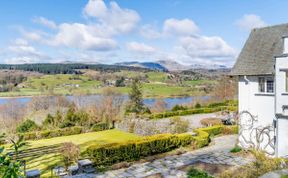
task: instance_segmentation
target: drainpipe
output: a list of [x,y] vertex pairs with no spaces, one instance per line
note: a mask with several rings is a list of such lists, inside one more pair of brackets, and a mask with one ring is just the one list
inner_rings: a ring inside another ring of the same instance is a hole
[[248,76],[244,75],[245,84],[247,84],[251,81],[246,77]]

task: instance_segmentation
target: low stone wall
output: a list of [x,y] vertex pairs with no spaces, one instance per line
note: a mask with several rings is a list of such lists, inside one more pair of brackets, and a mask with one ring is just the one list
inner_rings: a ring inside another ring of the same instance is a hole
[[[126,118],[122,120],[122,121],[115,124],[115,127],[119,129],[124,131],[133,133],[144,136],[157,134],[166,133],[175,133],[175,124],[173,119],[171,118],[167,118],[155,120],[150,119],[146,118],[138,118],[134,117]],[[184,132],[190,132],[197,128],[203,127],[201,123],[201,120],[207,118],[221,118],[226,117],[218,113],[211,113],[207,114],[197,114],[185,116],[180,116],[180,117],[183,122],[188,121],[188,129]]]
[[145,119],[141,118],[133,118],[135,119],[129,118],[125,118],[124,120],[118,123],[116,123],[115,127],[121,130],[128,132],[134,133],[140,135],[146,136],[147,135],[151,135],[163,133],[173,133],[174,127],[170,120],[170,119],[152,120]]

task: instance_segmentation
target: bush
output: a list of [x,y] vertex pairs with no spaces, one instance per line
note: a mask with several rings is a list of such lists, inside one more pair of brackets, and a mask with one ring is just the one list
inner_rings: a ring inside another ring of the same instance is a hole
[[201,104],[197,103],[195,106],[195,108],[201,108]]
[[194,168],[193,168],[189,170],[187,174],[187,177],[190,178],[212,178],[214,177],[207,175],[209,174],[205,172]]
[[99,124],[94,124],[91,129],[93,131],[98,132],[96,131],[101,131],[105,130],[110,129],[109,124],[107,123],[97,123]]
[[174,133],[183,133],[188,131],[189,125],[189,121],[185,120],[181,120],[181,118],[179,117],[175,117],[171,119],[171,124],[174,124]]
[[16,130],[18,133],[22,133],[34,131],[38,129],[39,128],[37,124],[33,121],[29,119],[26,120],[17,126]]
[[283,164],[285,161],[284,159],[278,158],[273,158],[265,156],[265,153],[256,151],[251,152],[254,154],[255,160],[255,161],[247,165],[245,165],[233,170],[227,171],[220,175],[221,178],[241,177],[250,178],[258,177],[268,172],[273,171],[280,169],[283,169]]
[[236,153],[242,151],[242,148],[237,145],[229,151],[232,153]]
[[56,137],[63,136],[74,135],[82,133],[84,133],[84,129],[81,127],[76,126],[74,127],[66,128],[62,129],[50,130],[46,130],[38,132],[29,132],[21,134],[18,135],[25,137],[23,138],[26,140],[28,140],[43,139]]
[[188,108],[184,106],[180,105],[176,104],[178,105],[176,105],[170,110],[172,111],[185,110],[189,109]]

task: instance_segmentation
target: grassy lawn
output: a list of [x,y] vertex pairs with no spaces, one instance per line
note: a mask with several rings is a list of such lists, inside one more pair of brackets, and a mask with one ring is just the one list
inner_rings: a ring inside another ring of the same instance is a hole
[[[28,144],[29,144],[28,148],[34,148],[46,146],[51,146],[59,144],[65,142],[72,142],[80,146],[81,152],[82,152],[89,146],[93,144],[101,144],[108,143],[123,142],[137,139],[141,139],[141,137],[134,134],[128,133],[114,129],[110,130],[98,132],[85,133],[83,134],[67,136],[51,138],[52,139],[45,139],[34,141],[29,141]],[[27,169],[40,169],[44,175],[44,177],[49,176],[51,169],[57,165],[62,165],[61,156],[57,152],[52,154],[42,154],[44,155],[39,157],[33,158],[27,158]]]
[[192,86],[200,85],[207,84],[215,84],[216,82],[217,81],[209,80],[193,80],[189,81],[183,81],[184,84]]

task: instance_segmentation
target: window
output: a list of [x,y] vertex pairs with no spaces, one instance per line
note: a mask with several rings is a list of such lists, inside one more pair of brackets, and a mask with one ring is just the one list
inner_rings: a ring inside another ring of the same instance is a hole
[[263,77],[259,77],[259,92],[265,92],[265,78]]
[[[274,78],[270,77],[259,77],[259,92],[262,93],[274,93]],[[286,84],[288,82],[288,74],[286,78],[287,80]],[[288,84],[285,85],[287,85],[287,90],[288,88]]]
[[266,92],[269,93],[274,93],[274,79],[272,78],[267,78],[266,81]]

